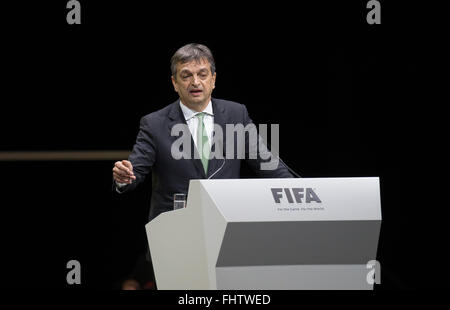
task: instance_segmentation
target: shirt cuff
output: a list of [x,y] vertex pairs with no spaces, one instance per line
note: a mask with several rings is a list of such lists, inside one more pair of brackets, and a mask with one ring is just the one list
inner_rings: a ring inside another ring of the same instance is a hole
[[123,191],[123,189],[127,183],[120,183],[116,182],[116,184],[115,189],[117,193],[121,194]]
[[116,182],[116,186],[119,188],[121,188],[125,186],[126,185],[128,184],[126,183],[122,183]]

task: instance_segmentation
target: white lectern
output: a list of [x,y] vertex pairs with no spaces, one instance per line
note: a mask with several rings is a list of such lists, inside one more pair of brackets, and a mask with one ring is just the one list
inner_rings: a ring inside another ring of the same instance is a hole
[[362,178],[335,178],[191,180],[186,208],[163,213],[146,225],[147,235],[158,288],[163,289],[373,289],[373,285],[367,281],[368,270],[366,264],[376,258],[377,247],[381,222],[379,177]]

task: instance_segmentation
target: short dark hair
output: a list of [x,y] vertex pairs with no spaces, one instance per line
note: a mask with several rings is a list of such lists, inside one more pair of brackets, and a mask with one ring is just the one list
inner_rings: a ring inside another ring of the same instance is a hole
[[199,61],[204,58],[209,62],[211,72],[214,76],[215,70],[215,62],[212,54],[209,48],[204,45],[195,43],[191,43],[186,45],[185,45],[177,50],[171,59],[171,72],[175,79],[176,77],[176,67],[178,63],[186,63],[194,60]]

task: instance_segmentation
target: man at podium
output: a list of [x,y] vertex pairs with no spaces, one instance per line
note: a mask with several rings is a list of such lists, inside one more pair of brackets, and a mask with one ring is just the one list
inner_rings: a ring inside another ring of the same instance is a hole
[[[142,117],[136,142],[128,159],[115,162],[113,170],[113,175],[116,191],[120,193],[130,191],[143,181],[148,173],[152,172],[152,190],[149,220],[166,211],[173,210],[173,195],[178,192],[187,194],[190,180],[213,178],[228,179],[239,178],[240,172],[241,160],[245,160],[250,168],[260,177],[267,178],[289,178],[293,177],[286,167],[277,160],[276,166],[269,170],[261,169],[261,163],[266,159],[259,156],[251,159],[247,156],[243,159],[236,156],[209,156],[214,150],[215,129],[222,128],[224,133],[227,124],[241,124],[245,127],[252,123],[245,106],[235,102],[212,98],[211,94],[215,86],[216,74],[214,58],[208,47],[200,44],[187,44],[176,51],[171,60],[171,79],[175,90],[179,96],[178,100],[160,110]],[[189,141],[194,151],[199,156],[191,158],[173,158],[173,145],[177,138],[173,136],[173,127],[181,124],[188,128]],[[246,156],[252,143],[248,139],[249,135],[245,135],[243,142]],[[237,152],[237,146],[233,152]]]

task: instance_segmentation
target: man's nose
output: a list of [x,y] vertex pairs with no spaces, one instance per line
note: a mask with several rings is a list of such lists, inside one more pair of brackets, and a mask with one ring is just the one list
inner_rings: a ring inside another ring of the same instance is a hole
[[198,76],[197,75],[193,75],[192,82],[191,82],[193,86],[195,86],[199,85],[199,81],[200,81]]

